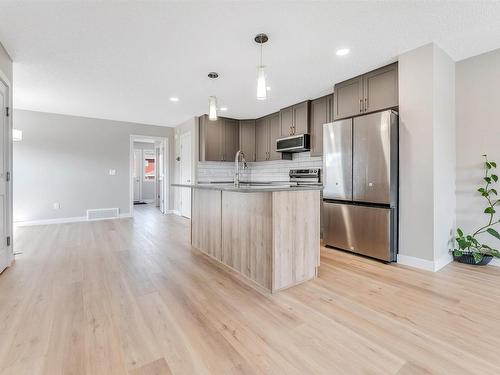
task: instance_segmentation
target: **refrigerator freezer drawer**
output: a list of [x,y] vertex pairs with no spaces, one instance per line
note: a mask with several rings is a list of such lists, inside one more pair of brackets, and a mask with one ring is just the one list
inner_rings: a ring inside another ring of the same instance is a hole
[[327,245],[338,248],[347,250],[389,262],[394,260],[394,253],[390,250],[395,246],[391,242],[391,209],[329,202],[324,201],[323,213],[324,217],[324,240]]

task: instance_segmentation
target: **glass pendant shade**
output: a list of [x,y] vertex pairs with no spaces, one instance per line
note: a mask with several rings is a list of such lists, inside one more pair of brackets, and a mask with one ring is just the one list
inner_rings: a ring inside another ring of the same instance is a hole
[[213,121],[217,120],[217,98],[214,96],[210,96],[209,99],[209,120]]
[[264,65],[263,67],[262,65],[258,67],[257,86],[257,99],[260,100],[264,100],[267,98],[266,81],[265,71],[264,70]]

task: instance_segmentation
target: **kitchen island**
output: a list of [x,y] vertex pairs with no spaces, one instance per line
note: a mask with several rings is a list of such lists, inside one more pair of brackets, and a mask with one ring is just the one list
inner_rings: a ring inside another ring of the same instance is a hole
[[321,186],[265,185],[241,185],[237,188],[232,184],[198,184],[194,185],[172,184],[177,187],[192,188],[191,244],[217,262],[237,272],[249,285],[272,293],[301,283],[316,277],[320,256],[320,194]]

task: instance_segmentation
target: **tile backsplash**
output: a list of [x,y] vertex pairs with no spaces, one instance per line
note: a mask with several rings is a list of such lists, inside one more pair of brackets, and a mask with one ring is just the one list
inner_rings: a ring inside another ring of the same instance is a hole
[[[266,181],[289,181],[289,169],[322,168],[322,157],[311,157],[309,152],[293,153],[293,160],[283,160],[259,162],[254,162],[248,163],[248,168],[241,171],[241,180],[253,181],[257,182]],[[198,162],[197,169],[197,182],[224,181],[232,181],[234,172],[234,162]]]

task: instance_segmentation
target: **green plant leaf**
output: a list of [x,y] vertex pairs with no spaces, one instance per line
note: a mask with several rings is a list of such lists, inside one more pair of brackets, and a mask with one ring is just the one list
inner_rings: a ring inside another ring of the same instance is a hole
[[481,262],[484,256],[480,253],[475,252],[472,254],[474,258],[476,264]]
[[484,213],[489,214],[495,214],[496,212],[493,207],[487,207],[484,211]]
[[495,181],[496,183],[498,180],[498,176],[493,174],[491,175],[491,179]]
[[453,249],[453,254],[455,257],[459,257],[463,255],[463,252],[459,250],[455,249],[454,251]]
[[485,189],[481,187],[482,188],[477,189],[477,191],[481,193],[485,192]]
[[485,163],[487,169],[491,169],[492,165],[491,167],[491,164],[488,162]]
[[495,168],[497,167],[497,166],[496,162],[490,162],[490,165]]
[[493,236],[500,240],[500,235],[496,230],[492,228],[488,228],[486,231]]
[[487,183],[491,183],[491,178],[489,177],[485,177],[483,178]]
[[463,237],[464,233],[463,232],[460,228],[457,228],[457,235],[458,233],[459,237]]
[[488,192],[484,192],[480,194],[484,197],[488,197],[489,195],[489,193]]
[[498,195],[497,190],[495,189],[490,189],[490,192],[495,193],[493,194]]

